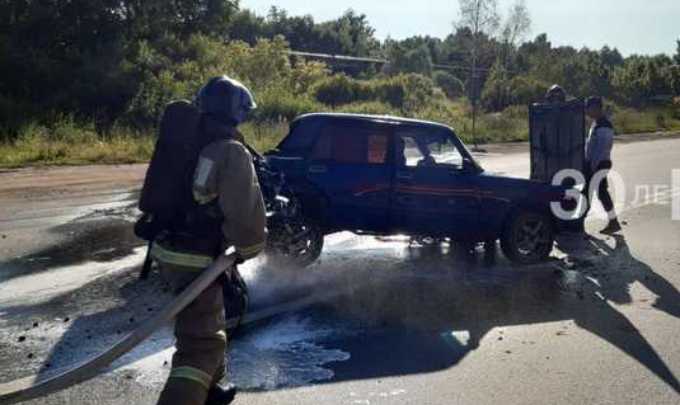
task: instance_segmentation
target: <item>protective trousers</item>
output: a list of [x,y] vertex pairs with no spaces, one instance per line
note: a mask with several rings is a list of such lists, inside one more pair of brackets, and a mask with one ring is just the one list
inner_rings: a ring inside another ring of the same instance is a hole
[[[216,281],[191,304],[178,315],[175,326],[176,350],[172,360],[172,369],[158,402],[159,405],[204,405],[210,388],[219,382],[224,375],[225,353],[227,342],[222,285]],[[161,274],[177,293],[190,284],[201,273],[192,268],[183,267],[160,262]]]

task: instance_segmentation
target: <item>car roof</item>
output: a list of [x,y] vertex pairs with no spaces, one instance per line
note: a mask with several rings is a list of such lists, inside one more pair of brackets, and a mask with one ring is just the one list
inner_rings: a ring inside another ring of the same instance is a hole
[[320,119],[339,120],[350,120],[376,122],[386,122],[392,124],[406,124],[436,127],[443,129],[454,130],[450,127],[440,123],[430,121],[399,117],[387,115],[356,114],[346,113],[326,113],[311,113],[302,115],[296,118],[292,123],[297,124],[310,120]]

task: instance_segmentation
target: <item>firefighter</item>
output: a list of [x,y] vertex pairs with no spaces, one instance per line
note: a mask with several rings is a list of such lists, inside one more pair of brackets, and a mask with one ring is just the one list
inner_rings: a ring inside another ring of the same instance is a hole
[[[217,77],[201,89],[196,99],[196,104],[202,115],[201,130],[215,139],[200,151],[193,177],[193,196],[196,202],[212,215],[213,220],[194,221],[194,229],[183,232],[163,233],[152,245],[151,256],[159,265],[162,277],[178,292],[187,286],[222,252],[229,246],[235,247],[240,262],[253,258],[263,250],[265,241],[265,215],[263,199],[250,154],[244,145],[237,127],[256,105],[250,92],[240,83],[226,77]],[[224,375],[225,353],[227,342],[222,284],[214,283],[177,316],[175,327],[176,348],[169,377],[158,401],[159,405],[213,405],[230,403],[236,394],[233,385],[223,386],[217,385]]]

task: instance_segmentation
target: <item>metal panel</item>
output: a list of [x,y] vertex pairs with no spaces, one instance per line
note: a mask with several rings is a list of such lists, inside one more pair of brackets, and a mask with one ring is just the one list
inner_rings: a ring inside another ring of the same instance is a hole
[[530,133],[531,155],[531,179],[548,183],[552,181],[554,175],[562,170],[567,169],[583,170],[585,159],[585,113],[582,100],[574,100],[566,103],[556,104],[534,104],[530,106]]

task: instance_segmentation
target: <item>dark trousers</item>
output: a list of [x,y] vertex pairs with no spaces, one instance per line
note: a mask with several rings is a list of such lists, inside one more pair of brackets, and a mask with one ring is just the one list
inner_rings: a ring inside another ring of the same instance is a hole
[[[609,191],[609,185],[606,176],[600,181],[597,190],[597,196],[607,213],[613,212],[614,204]],[[589,207],[592,207],[592,197],[590,187],[592,181],[595,174],[601,170],[609,170],[613,167],[611,161],[604,161],[599,165],[595,171],[587,172],[587,179],[584,190],[587,194],[589,205]]]

